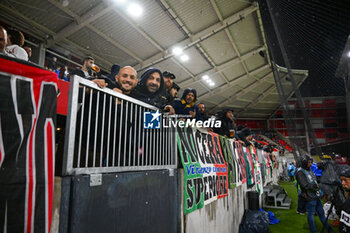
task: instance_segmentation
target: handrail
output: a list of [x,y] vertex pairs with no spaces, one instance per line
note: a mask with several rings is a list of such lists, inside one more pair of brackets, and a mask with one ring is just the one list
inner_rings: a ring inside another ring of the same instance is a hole
[[[63,175],[102,173],[143,170],[164,169],[173,169],[177,167],[177,149],[176,128],[144,129],[143,126],[144,112],[155,111],[160,110],[155,107],[120,93],[107,88],[101,89],[92,81],[74,75],[71,79],[70,85],[66,128],[63,169]],[[176,118],[169,118],[169,120],[176,120]],[[164,114],[163,117],[168,118]]]

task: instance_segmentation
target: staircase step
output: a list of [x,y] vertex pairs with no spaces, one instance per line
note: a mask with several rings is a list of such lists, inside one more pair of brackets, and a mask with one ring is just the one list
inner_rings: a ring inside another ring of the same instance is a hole
[[281,201],[281,202],[285,199],[286,195],[284,194],[279,194],[276,199],[277,201]]
[[277,206],[282,206],[282,203],[283,201],[286,197],[287,196],[283,193],[282,193],[278,195],[276,199],[276,202]]
[[281,204],[281,206],[286,207],[290,207],[291,203],[291,198],[287,197],[285,199]]
[[269,194],[268,192],[268,197],[271,197],[276,198],[277,196],[280,192],[280,190],[276,189],[272,190]]
[[263,188],[264,193],[268,193],[267,194],[271,192],[273,189],[273,187],[269,186],[267,186]]

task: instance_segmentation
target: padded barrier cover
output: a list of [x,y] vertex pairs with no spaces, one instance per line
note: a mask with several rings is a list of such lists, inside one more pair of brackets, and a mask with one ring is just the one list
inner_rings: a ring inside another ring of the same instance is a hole
[[[169,170],[161,170],[159,171],[148,171],[106,174],[102,174],[102,185],[98,186],[90,186],[90,176],[86,175],[73,176],[71,179],[71,185],[62,185],[62,197],[67,196],[70,192],[70,198],[62,198],[61,209],[61,218],[60,233],[67,232],[76,232],[93,233],[100,232],[107,233],[111,232],[115,233],[120,232],[124,233],[149,232],[178,232],[181,202],[178,181],[178,172],[174,170],[174,176],[169,176]],[[62,221],[68,214],[69,217],[68,221]],[[64,209],[69,210],[69,214],[64,213]]]

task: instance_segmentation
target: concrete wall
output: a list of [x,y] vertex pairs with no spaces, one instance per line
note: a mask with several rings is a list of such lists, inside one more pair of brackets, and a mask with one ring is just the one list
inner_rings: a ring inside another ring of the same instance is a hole
[[247,185],[245,184],[233,189],[229,189],[229,193],[227,197],[222,198],[207,205],[202,208],[195,211],[184,216],[184,232],[189,233],[194,233],[198,232],[205,233],[211,233],[215,232],[226,233],[233,233],[239,232],[239,225],[244,214],[245,209],[248,208],[246,193],[247,191]]
[[[211,233],[215,232],[224,233],[239,233],[239,225],[241,222],[245,209],[248,209],[248,202],[246,192],[249,191],[255,191],[256,189],[255,184],[251,189],[247,189],[247,185],[245,184],[233,189],[229,189],[229,193],[227,197],[222,198],[207,205],[202,208],[188,214],[183,217],[183,224],[182,232],[187,233],[195,233],[199,232],[204,233]],[[273,177],[267,177],[264,186],[272,183],[277,185],[279,174],[283,171],[281,165],[278,169],[273,169]],[[184,177],[182,171],[181,183],[183,188]],[[262,196],[260,196],[260,206],[262,206]],[[280,164],[283,161],[279,160]]]

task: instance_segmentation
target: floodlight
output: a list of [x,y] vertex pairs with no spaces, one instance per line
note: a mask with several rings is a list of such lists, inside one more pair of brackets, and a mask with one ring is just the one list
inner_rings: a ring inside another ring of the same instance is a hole
[[183,55],[180,57],[181,61],[185,62],[189,60],[189,57],[187,55]]
[[209,76],[207,75],[205,75],[203,76],[202,77],[203,80],[208,80],[209,78]]
[[174,47],[172,51],[174,55],[181,55],[183,51],[180,47],[175,47],[175,49]]
[[138,4],[134,3],[132,3],[127,7],[127,11],[132,17],[136,17],[136,18],[141,16],[143,12],[143,11],[142,7]]

